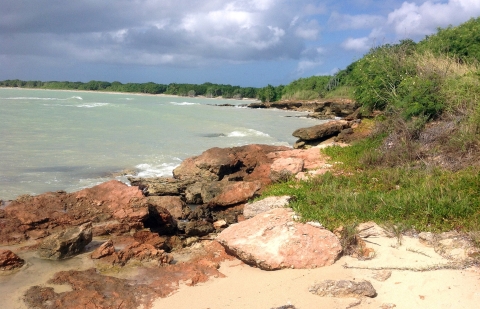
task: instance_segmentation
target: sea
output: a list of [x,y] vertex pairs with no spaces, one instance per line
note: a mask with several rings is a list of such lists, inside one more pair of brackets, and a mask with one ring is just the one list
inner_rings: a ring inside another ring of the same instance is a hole
[[[25,194],[34,195],[50,191],[61,191],[74,192],[115,178],[128,184],[127,175],[135,175],[141,177],[172,176],[173,169],[185,159],[200,154],[211,147],[232,147],[255,143],[292,146],[296,139],[291,135],[294,130],[318,124],[323,121],[307,118],[305,113],[271,109],[251,109],[244,106],[252,101],[167,96],[163,95],[141,95],[137,94],[0,88],[0,200],[9,200]],[[234,106],[218,106],[226,103]]]

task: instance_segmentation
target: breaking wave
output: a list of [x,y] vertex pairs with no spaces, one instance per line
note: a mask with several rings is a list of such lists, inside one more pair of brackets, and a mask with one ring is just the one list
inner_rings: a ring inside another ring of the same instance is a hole
[[237,131],[233,131],[227,134],[227,137],[244,137],[248,136],[263,137],[270,137],[270,135],[266,133],[252,129],[246,129],[248,130],[241,131],[235,130]]

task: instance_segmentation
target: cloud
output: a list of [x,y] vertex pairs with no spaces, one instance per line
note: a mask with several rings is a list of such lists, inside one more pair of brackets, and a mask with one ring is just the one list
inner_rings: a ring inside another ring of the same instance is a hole
[[370,38],[366,37],[361,37],[363,38],[347,38],[341,45],[344,49],[349,50],[361,52],[368,51],[372,46],[372,41]]
[[427,1],[420,4],[409,2],[403,2],[402,6],[389,14],[387,24],[393,27],[394,31],[398,36],[409,37],[415,36],[418,37],[434,32],[436,28],[440,26],[444,27],[450,24],[458,24],[470,18],[480,15],[480,1],[476,0],[450,0],[445,3],[439,3],[432,1]]
[[[205,64],[211,61],[253,61],[265,59],[298,59],[305,46],[304,40],[316,40],[320,31],[317,20],[308,20],[302,6],[294,5],[287,1],[261,0],[235,0],[227,2],[218,0],[201,1],[197,0],[107,0],[101,1],[79,0],[74,2],[55,0],[39,0],[33,1],[19,0],[4,5],[0,14],[0,47],[0,53],[13,55],[24,52],[26,47],[31,53],[45,56],[61,54],[63,58],[75,58],[83,61],[153,65],[168,64],[193,65]],[[24,42],[28,39],[37,43]],[[42,37],[48,37],[48,40],[41,40]]]

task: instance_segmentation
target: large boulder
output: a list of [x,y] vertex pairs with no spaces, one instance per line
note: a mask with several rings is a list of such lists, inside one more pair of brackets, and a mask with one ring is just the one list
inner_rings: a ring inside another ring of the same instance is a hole
[[273,152],[284,151],[291,148],[283,146],[261,145],[254,144],[237,147],[227,148],[213,148],[209,149],[198,156],[192,157],[185,160],[173,171],[174,178],[182,180],[191,179],[195,179],[205,181],[218,181],[224,179],[237,181],[242,180],[248,181],[253,180],[261,180],[262,182],[269,183],[269,174],[262,170],[267,168],[272,163],[272,159],[267,155]]
[[230,226],[220,233],[216,240],[224,246],[228,252],[233,254],[246,263],[253,265],[265,270],[274,270],[284,268],[315,268],[333,264],[339,256],[342,250],[341,244],[336,236],[328,230],[309,224],[300,223],[293,220],[294,212],[289,208],[276,208],[247,220]]
[[92,222],[94,235],[104,235],[110,233],[123,233],[128,232],[132,229],[143,229],[143,223],[149,215],[148,207],[141,190],[137,187],[132,187],[116,180],[112,180],[93,187],[70,193],[62,191],[56,192],[49,192],[36,196],[21,196],[7,205],[2,212],[0,244],[6,244],[17,243],[30,238],[38,239],[72,226],[78,226],[87,222]]
[[67,229],[59,233],[51,235],[41,242],[38,251],[39,257],[47,259],[58,260],[68,258],[79,254],[92,240],[92,227],[91,223],[87,223],[80,226]]
[[0,270],[7,271],[22,267],[24,265],[25,261],[16,255],[16,254],[9,250],[0,250]]
[[336,135],[345,129],[351,127],[352,123],[344,120],[339,120],[335,121],[331,121],[318,125],[310,127],[297,129],[291,134],[294,136],[304,141],[309,141],[324,140],[335,135]]

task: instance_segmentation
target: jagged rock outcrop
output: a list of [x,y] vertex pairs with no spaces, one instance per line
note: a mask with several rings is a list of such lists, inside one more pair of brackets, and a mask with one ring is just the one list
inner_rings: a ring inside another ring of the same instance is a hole
[[92,227],[91,223],[87,223],[80,226],[67,229],[61,232],[51,235],[42,241],[37,252],[40,257],[46,259],[58,260],[72,257],[82,252],[86,245],[88,245],[92,240]]
[[289,208],[277,208],[258,215],[248,220],[230,226],[224,230],[215,239],[224,246],[226,250],[248,264],[254,265],[264,270],[275,270],[283,268],[313,268],[331,265],[339,258],[342,248],[338,238],[328,230],[309,224],[305,224],[294,221],[293,217],[295,213]]
[[252,103],[247,106],[250,108],[274,108],[287,110],[304,111],[311,112],[313,117],[324,119],[336,117],[344,117],[354,113],[358,106],[357,102],[347,99],[325,99],[323,100],[307,101],[297,100],[299,101],[292,100],[258,103]]

